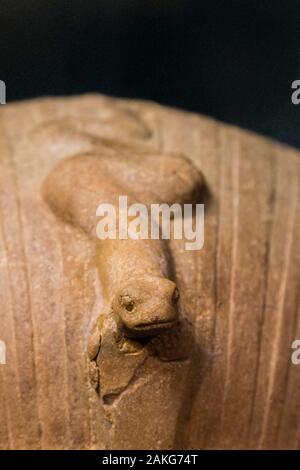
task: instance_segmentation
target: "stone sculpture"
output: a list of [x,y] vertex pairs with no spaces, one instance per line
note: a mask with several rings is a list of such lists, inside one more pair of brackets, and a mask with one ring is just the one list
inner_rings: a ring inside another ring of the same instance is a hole
[[[169,109],[152,103],[111,99],[96,95],[34,100],[2,107],[0,117],[0,221],[0,340],[6,344],[6,365],[0,365],[0,448],[29,449],[96,449],[299,448],[300,436],[298,399],[300,391],[300,371],[291,361],[291,343],[300,336],[299,307],[299,231],[299,155],[297,151],[261,137],[203,117]],[[185,251],[183,240],[99,240],[96,236],[96,209],[101,200],[116,206],[120,194],[126,194],[131,202],[205,203],[205,242],[202,251]]]

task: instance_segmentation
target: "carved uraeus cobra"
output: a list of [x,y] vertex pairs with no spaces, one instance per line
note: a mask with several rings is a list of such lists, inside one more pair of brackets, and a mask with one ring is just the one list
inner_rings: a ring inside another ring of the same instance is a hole
[[[119,195],[128,196],[128,205],[139,202],[148,205],[155,203],[192,203],[196,201],[203,182],[202,175],[186,157],[178,154],[161,154],[147,150],[134,151],[123,146],[104,142],[89,153],[79,154],[62,160],[45,180],[43,187],[43,195],[53,211],[75,226],[80,228],[89,236],[96,240],[96,260],[103,290],[105,314],[111,314],[116,321],[119,334],[126,338],[137,338],[155,335],[172,327],[178,322],[178,311],[177,304],[179,293],[173,278],[170,254],[165,240],[139,239],[110,239],[100,240],[96,238],[96,229],[97,223],[96,210],[100,203],[109,203],[115,206],[118,222],[118,211]],[[96,327],[91,336],[89,354],[91,361],[95,358],[99,350],[100,337]]]

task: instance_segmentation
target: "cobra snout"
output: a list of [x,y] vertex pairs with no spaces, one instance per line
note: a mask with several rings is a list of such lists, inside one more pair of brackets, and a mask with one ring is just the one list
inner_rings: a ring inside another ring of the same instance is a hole
[[125,335],[135,337],[151,336],[173,327],[178,321],[178,311],[177,304],[179,297],[179,292],[176,284],[168,279],[161,277],[145,277],[145,278],[129,282],[122,286],[113,301],[112,307],[114,312],[117,316]]

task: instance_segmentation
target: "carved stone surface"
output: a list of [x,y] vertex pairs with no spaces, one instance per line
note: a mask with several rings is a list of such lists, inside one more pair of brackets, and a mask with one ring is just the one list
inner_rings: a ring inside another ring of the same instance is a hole
[[[203,117],[173,110],[151,103],[108,99],[98,95],[36,100],[0,107],[0,340],[6,341],[7,365],[0,365],[0,448],[114,449],[250,448],[300,448],[300,369],[291,363],[291,344],[300,334],[299,308],[300,258],[299,152],[261,137]],[[127,194],[131,202],[205,202],[205,242],[202,251],[185,251],[183,240],[160,241],[97,240],[95,236],[95,210],[100,201],[115,203],[119,194]]]

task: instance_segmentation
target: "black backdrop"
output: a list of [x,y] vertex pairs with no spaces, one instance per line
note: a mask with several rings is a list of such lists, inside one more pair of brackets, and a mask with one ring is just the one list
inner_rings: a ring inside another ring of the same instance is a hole
[[72,0],[0,0],[0,78],[6,82],[8,101],[43,95],[57,95],[96,91],[112,95],[150,99],[166,104],[200,112],[255,130],[300,147],[300,107],[291,103],[291,82],[300,78],[300,0],[294,0],[197,0]]

